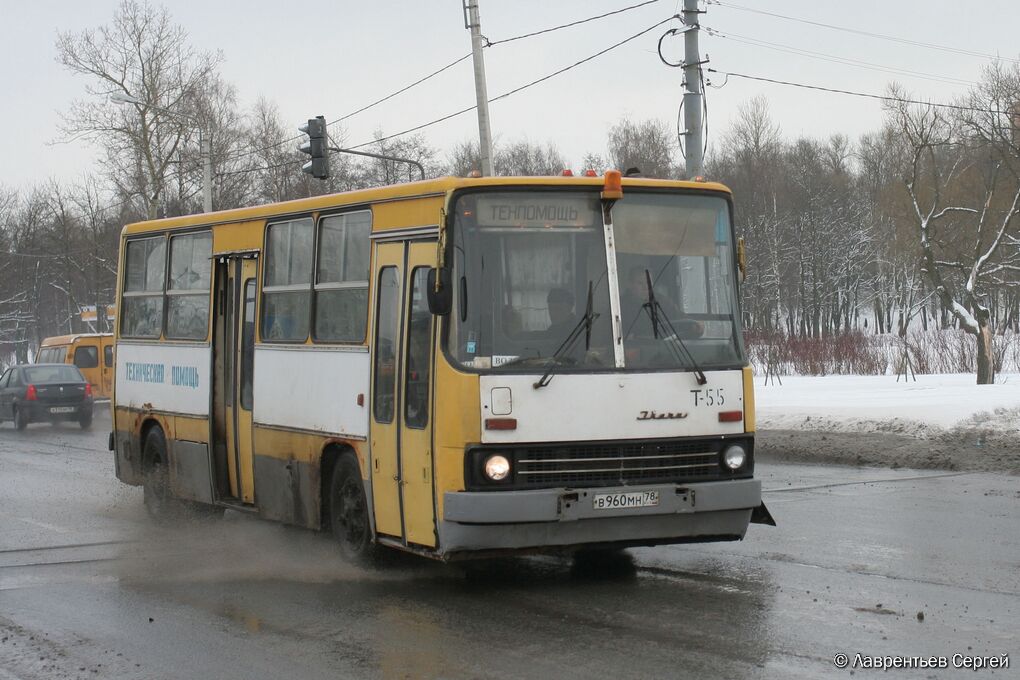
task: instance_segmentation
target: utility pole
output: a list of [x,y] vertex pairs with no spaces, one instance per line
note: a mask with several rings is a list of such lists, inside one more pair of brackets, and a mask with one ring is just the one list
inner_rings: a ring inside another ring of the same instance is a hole
[[701,77],[701,60],[699,46],[699,17],[698,0],[684,0],[683,22],[687,29],[684,33],[685,43],[685,51],[683,72],[685,88],[683,104],[684,110],[686,165],[686,174],[689,179],[703,175],[703,97]]
[[493,176],[491,149],[492,145],[489,119],[487,89],[485,77],[483,51],[483,38],[481,34],[478,0],[462,0],[465,20],[465,27],[471,31],[472,47],[479,134],[479,143],[481,162],[481,176]]
[[212,173],[211,150],[211,141],[208,133],[206,133],[200,128],[199,132],[201,153],[203,164],[203,212],[207,213],[212,212]]

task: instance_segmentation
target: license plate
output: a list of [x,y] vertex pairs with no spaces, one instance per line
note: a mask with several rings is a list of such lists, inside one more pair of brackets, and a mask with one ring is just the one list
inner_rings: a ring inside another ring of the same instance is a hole
[[640,491],[636,492],[613,493],[607,494],[597,494],[593,496],[593,509],[597,510],[620,509],[657,506],[659,502],[659,491]]
[[67,406],[63,407],[51,407],[49,410],[50,413],[71,413],[75,412],[76,408],[72,406]]

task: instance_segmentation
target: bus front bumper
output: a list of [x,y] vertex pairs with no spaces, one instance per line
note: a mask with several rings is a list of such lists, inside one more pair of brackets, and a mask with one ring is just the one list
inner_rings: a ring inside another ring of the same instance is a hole
[[[440,541],[443,554],[474,551],[593,546],[633,546],[717,540],[739,540],[744,536],[753,510],[761,505],[761,481],[755,479],[679,484],[573,489],[562,488],[516,491],[468,492],[447,492],[444,497],[444,517],[440,527]],[[646,507],[596,509],[595,497],[604,494],[658,491],[658,504]]]

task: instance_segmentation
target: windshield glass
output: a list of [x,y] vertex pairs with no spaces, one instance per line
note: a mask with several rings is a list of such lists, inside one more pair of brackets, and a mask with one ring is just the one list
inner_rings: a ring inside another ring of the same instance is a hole
[[[722,197],[662,193],[639,193],[630,191],[613,208],[613,215],[621,305],[621,323],[627,368],[660,369],[674,367],[690,368],[690,361],[676,345],[683,343],[701,368],[743,365],[737,324],[731,234],[728,205]],[[654,325],[651,311],[657,312]]]
[[[448,345],[449,355],[464,367],[496,372],[542,372],[552,364],[562,371],[614,369],[606,248],[601,206],[598,192],[522,191],[464,193],[457,198],[450,236],[454,297]],[[729,216],[726,200],[717,197],[630,191],[613,208],[621,305],[621,328],[626,369],[694,369],[683,344],[701,368],[738,366],[743,364],[736,326]],[[584,321],[591,288],[590,334]],[[649,304],[648,279],[652,281],[654,305]]]
[[[530,371],[554,363],[569,367],[602,368],[613,366],[612,339],[607,278],[607,264],[600,204],[596,193],[513,191],[509,192],[464,194],[457,199],[452,241],[454,296],[449,352],[462,365],[473,368]],[[553,357],[581,323],[585,310],[591,281],[593,318],[589,343],[582,328],[572,345]]]
[[84,378],[76,367],[69,365],[39,365],[23,369],[25,372],[25,378],[28,383],[38,384],[68,382],[83,382]]

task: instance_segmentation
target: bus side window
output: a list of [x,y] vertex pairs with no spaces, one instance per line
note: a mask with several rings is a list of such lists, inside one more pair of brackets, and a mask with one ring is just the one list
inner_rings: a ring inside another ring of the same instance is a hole
[[423,428],[428,424],[428,417],[431,333],[433,317],[428,308],[426,291],[428,268],[420,267],[414,269],[411,279],[413,283],[409,306],[409,326],[405,382],[405,421],[408,427]]
[[114,362],[113,345],[106,345],[104,348],[104,366],[111,368],[114,366]]
[[73,362],[76,367],[81,368],[94,368],[99,366],[98,348],[93,346],[80,346],[75,349]]
[[166,239],[162,236],[157,237],[131,240],[126,243],[126,250],[124,274],[124,290],[122,301],[121,331],[124,336],[158,338],[162,330],[166,257]]
[[262,339],[267,341],[302,342],[308,338],[313,256],[313,225],[310,217],[269,225],[267,230],[265,278],[263,286]]
[[376,319],[376,326],[373,396],[373,409],[376,422],[388,423],[393,421],[394,412],[396,377],[396,360],[398,343],[397,334],[399,314],[399,284],[396,266],[387,266],[380,270]]
[[255,326],[255,279],[247,279],[244,284],[244,289],[240,368],[240,402],[241,408],[251,411],[253,402],[253,377]]
[[361,343],[364,339],[368,308],[368,290],[371,214],[369,210],[324,217],[319,226],[318,257],[315,284],[315,310],[314,339],[318,342],[346,342]]
[[203,340],[208,336],[209,298],[211,278],[211,262],[212,240],[211,232],[173,236],[170,241],[170,273],[167,294],[167,310],[166,333],[167,338]]

